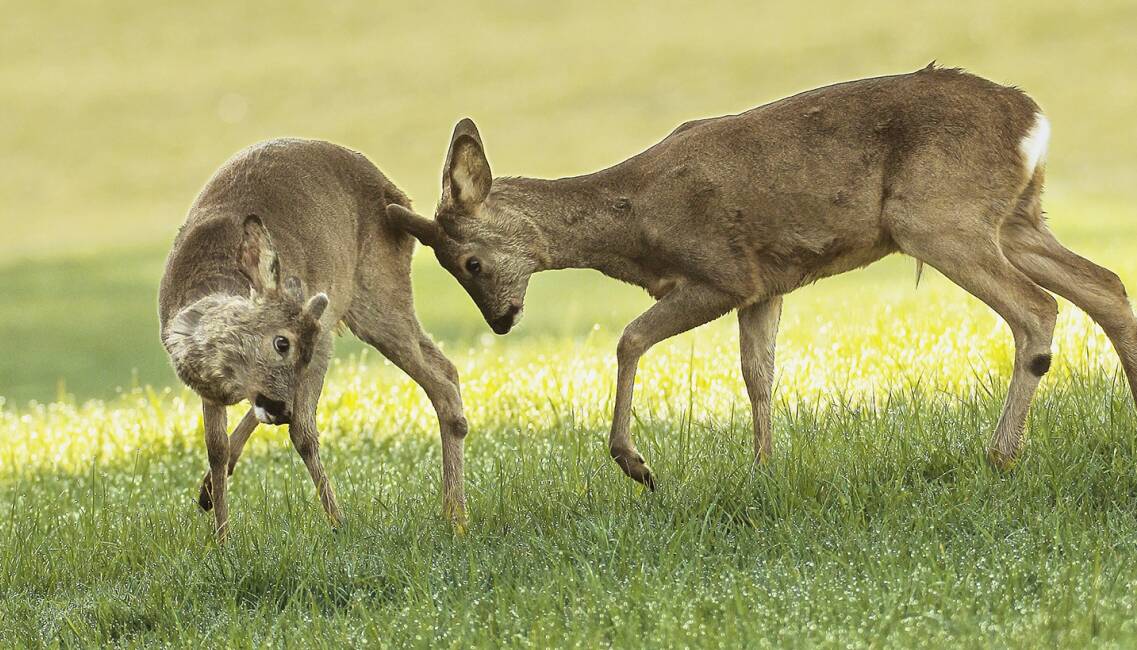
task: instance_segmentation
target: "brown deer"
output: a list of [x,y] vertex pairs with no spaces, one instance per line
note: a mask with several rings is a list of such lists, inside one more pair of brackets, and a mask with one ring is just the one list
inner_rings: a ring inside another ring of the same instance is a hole
[[1040,204],[1049,127],[1038,106],[1024,93],[960,71],[931,66],[913,73],[854,81],[812,90],[738,114],[687,122],[641,154],[596,173],[554,180],[492,176],[477,128],[468,118],[456,125],[444,167],[442,198],[432,221],[396,204],[387,208],[394,221],[429,247],[469,293],[496,334],[508,333],[520,314],[530,274],[547,269],[590,268],[646,289],[658,302],[628,325],[619,340],[616,397],[608,447],[625,474],[653,488],[653,476],[628,433],[637,361],[652,345],[737,309],[743,374],[752,407],[755,454],[759,462],[771,455],[770,405],[776,333],[784,294],[825,277],[862,267],[898,251],[933,267],[995,310],[1010,326],[1016,346],[1014,369],[1003,412],[989,445],[988,457],[1000,468],[1011,464],[1018,453],[1030,401],[1049,365],[1057,305],[1048,290],[1068,298],[1102,326],[1118,352],[1131,389],[1137,399],[1137,322],[1118,276],[1062,247],[1044,223]]
[[[310,473],[328,518],[337,526],[342,517],[319,455],[315,411],[332,351],[332,328],[341,322],[403,370],[425,390],[438,415],[442,441],[444,514],[460,523],[464,516],[463,439],[467,432],[456,369],[423,332],[414,314],[410,269],[414,240],[390,224],[384,208],[395,203],[409,209],[409,199],[362,155],[331,143],[305,140],[273,140],[240,151],[214,174],[195,201],[169,255],[159,294],[161,338],[179,378],[202,397],[209,466],[198,499],[203,510],[214,509],[218,538],[224,541],[228,528],[226,482],[257,423],[288,425],[290,438]],[[246,399],[253,405],[229,437],[226,433],[226,407]]]

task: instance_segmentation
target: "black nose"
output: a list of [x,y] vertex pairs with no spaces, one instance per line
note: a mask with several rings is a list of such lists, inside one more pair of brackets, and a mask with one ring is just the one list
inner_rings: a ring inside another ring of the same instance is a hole
[[254,406],[264,410],[275,424],[285,424],[289,423],[290,418],[287,412],[285,402],[271,399],[259,393],[255,396]]
[[513,326],[517,315],[521,309],[520,305],[515,303],[510,305],[506,313],[490,322],[490,326],[495,333],[499,335],[503,335],[509,332]]

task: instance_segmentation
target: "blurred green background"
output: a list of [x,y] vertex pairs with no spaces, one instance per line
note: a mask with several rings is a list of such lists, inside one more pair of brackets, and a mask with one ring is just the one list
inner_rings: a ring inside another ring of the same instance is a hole
[[[165,253],[188,205],[212,171],[233,152],[257,140],[281,136],[326,138],[364,152],[427,212],[438,198],[439,170],[452,123],[467,114],[478,120],[495,174],[549,176],[574,175],[607,166],[642,150],[688,119],[740,111],[807,88],[843,80],[915,70],[933,59],[1026,89],[1045,109],[1053,124],[1046,199],[1054,228],[1069,245],[1118,271],[1131,287],[1137,286],[1137,118],[1137,4],[1129,0],[1086,2],[724,3],[497,2],[474,3],[236,3],[82,2],[0,3],[5,17],[0,31],[0,392],[9,407],[34,399],[106,397],[135,382],[163,385],[174,381],[157,337],[156,292]],[[641,292],[587,271],[537,276],[518,337],[584,337],[595,324],[614,332],[649,302]],[[422,254],[414,269],[418,310],[427,328],[450,349],[482,345],[489,331],[463,292]],[[827,296],[851,289],[876,294],[911,290],[912,263],[897,258],[861,273],[826,281],[794,298],[795,309],[821,311]],[[359,348],[344,339],[341,352]]]

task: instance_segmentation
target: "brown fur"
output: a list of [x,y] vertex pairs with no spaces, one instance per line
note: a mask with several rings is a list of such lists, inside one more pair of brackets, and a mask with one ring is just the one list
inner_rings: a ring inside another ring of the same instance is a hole
[[[332,349],[332,329],[341,322],[399,366],[424,388],[438,413],[443,445],[444,508],[451,518],[463,518],[462,451],[466,427],[455,368],[422,331],[414,314],[409,268],[415,240],[388,226],[387,205],[411,206],[408,198],[362,155],[330,143],[304,140],[273,140],[245,149],[220,168],[201,191],[174,243],[159,292],[160,333],[179,377],[202,396],[210,470],[204,478],[199,501],[204,509],[214,508],[219,537],[227,531],[226,481],[257,421],[252,408],[230,436],[226,435],[225,406],[246,399],[256,404],[271,423],[289,423],[289,435],[311,474],[328,517],[338,524],[340,512],[319,456],[315,412]],[[282,337],[289,345],[283,354],[277,346]]]
[[[629,436],[632,390],[638,358],[655,343],[738,309],[743,368],[754,416],[755,454],[760,460],[771,454],[769,401],[776,331],[783,295],[819,279],[864,266],[897,251],[932,266],[995,309],[1010,325],[1018,349],[1010,392],[990,447],[992,460],[1006,466],[1017,454],[1028,407],[1050,348],[1057,306],[1044,287],[1071,299],[1102,325],[1114,343],[1137,398],[1137,323],[1117,276],[1071,253],[1054,240],[1041,218],[1042,165],[1031,168],[1019,145],[1037,121],[1038,106],[1022,92],[960,71],[928,67],[914,73],[854,81],[812,90],[735,115],[689,121],[648,150],[610,168],[583,176],[553,180],[491,177],[477,129],[469,119],[457,124],[445,165],[442,199],[433,222],[395,205],[387,210],[399,225],[425,242],[471,295],[497,333],[507,332],[516,320],[530,274],[547,269],[591,268],[646,289],[658,302],[627,326],[619,343],[616,405],[609,443],[612,455],[628,475],[651,486],[654,480]],[[479,260],[477,275],[467,269],[470,257]]]

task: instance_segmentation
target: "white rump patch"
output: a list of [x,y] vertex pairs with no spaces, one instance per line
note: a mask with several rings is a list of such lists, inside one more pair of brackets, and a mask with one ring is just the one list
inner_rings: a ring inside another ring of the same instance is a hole
[[1041,113],[1036,113],[1033,125],[1021,141],[1019,147],[1024,159],[1028,179],[1033,176],[1038,166],[1045,162],[1050,135],[1050,127],[1048,119]]

